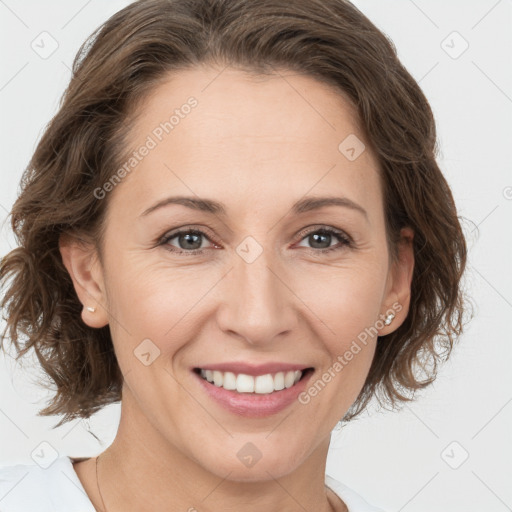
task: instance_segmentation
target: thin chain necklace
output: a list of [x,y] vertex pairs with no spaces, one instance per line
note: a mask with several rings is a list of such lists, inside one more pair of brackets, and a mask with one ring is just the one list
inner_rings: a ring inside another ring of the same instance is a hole
[[100,456],[96,457],[96,463],[95,468],[96,466],[96,481],[98,490],[101,500],[103,508],[103,512],[107,512],[101,492],[99,485],[98,476],[98,463],[99,457]]

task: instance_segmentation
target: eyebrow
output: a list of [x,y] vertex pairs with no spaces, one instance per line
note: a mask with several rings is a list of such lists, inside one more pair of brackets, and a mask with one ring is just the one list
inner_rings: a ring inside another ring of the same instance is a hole
[[[226,216],[226,209],[222,203],[210,199],[185,196],[174,196],[163,199],[144,211],[140,216],[143,217],[148,215],[156,210],[172,204],[181,205],[191,209],[222,216]],[[336,206],[348,208],[361,213],[368,221],[368,215],[365,209],[361,206],[348,198],[335,196],[317,197],[305,197],[297,202],[292,206],[292,213],[299,214],[329,206]]]

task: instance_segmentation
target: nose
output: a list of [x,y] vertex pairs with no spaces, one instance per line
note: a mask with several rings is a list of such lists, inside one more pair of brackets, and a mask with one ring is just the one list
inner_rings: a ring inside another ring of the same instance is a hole
[[218,325],[226,333],[239,336],[252,345],[270,345],[275,342],[276,336],[290,334],[295,328],[297,324],[297,313],[296,309],[297,299],[293,293],[293,287],[289,277],[283,267],[267,256],[268,250],[262,252],[256,260],[249,263],[242,258],[235,255],[233,267],[225,278],[222,291],[222,303],[217,311]]

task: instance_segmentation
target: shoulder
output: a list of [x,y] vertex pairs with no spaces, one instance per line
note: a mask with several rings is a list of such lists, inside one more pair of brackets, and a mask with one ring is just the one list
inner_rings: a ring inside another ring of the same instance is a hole
[[0,504],[2,512],[24,512],[30,510],[36,510],[40,512],[94,512],[94,509],[74,469],[70,458],[66,456],[58,458],[46,468],[33,464],[0,465]]
[[383,510],[372,505],[371,505],[366,501],[357,493],[339,481],[328,475],[325,475],[325,484],[342,499],[348,508],[349,512],[384,512]]

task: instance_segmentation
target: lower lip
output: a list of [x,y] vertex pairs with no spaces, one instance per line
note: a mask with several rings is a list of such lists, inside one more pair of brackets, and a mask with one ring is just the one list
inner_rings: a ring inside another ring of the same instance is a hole
[[208,396],[230,412],[237,415],[247,417],[266,417],[277,413],[290,406],[305,389],[313,371],[309,370],[303,378],[291,387],[279,391],[275,391],[269,394],[245,393],[241,393],[216,386],[204,379],[194,371],[192,372]]

